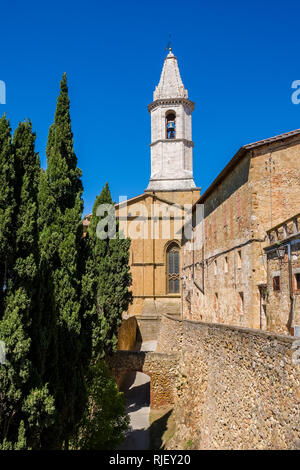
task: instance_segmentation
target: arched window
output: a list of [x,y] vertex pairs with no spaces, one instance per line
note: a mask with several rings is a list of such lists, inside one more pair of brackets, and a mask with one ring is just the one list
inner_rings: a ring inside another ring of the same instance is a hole
[[169,111],[166,115],[166,139],[174,139],[176,134],[176,115],[173,111]]
[[180,292],[180,252],[179,247],[176,243],[172,243],[167,250],[167,289],[169,294],[175,294]]

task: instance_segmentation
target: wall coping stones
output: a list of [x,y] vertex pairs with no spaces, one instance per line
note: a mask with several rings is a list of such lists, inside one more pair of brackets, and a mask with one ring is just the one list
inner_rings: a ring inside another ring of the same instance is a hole
[[196,327],[201,328],[209,327],[210,328],[226,330],[231,331],[236,331],[241,333],[264,337],[266,339],[278,339],[278,341],[286,343],[291,343],[300,338],[293,336],[280,334],[268,331],[255,329],[244,327],[217,323],[201,322],[192,320],[175,318],[171,316],[166,314],[161,315],[171,320],[176,321],[185,324],[190,324]]

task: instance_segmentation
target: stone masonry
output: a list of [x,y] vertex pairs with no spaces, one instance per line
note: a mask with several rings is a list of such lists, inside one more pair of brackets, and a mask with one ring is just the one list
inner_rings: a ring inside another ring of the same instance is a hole
[[300,347],[293,337],[279,335],[245,328],[180,320],[163,315],[158,346],[159,350],[169,354],[178,351],[175,408],[176,433],[168,445],[168,449],[185,449],[188,442],[192,449],[295,449],[300,447]]
[[115,378],[120,387],[120,382],[126,373],[131,371],[142,372],[150,377],[150,404],[152,408],[157,408],[174,403],[175,399],[176,386],[177,364],[177,356],[174,354],[168,354],[152,352],[145,352],[121,351],[116,352],[113,356],[108,359],[108,363]]

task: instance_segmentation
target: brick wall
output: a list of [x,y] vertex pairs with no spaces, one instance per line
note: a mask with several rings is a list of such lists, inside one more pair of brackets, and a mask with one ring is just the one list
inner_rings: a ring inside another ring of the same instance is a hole
[[284,143],[280,141],[247,151],[219,181],[207,195],[199,199],[204,206],[204,228],[200,223],[194,227],[195,238],[197,242],[203,237],[204,242],[194,251],[190,242],[183,240],[182,287],[183,317],[187,319],[236,325],[254,328],[261,328],[260,290],[259,285],[267,283],[267,269],[264,248],[268,243],[266,233],[270,228],[298,212],[300,205],[300,148],[298,136],[287,139]]

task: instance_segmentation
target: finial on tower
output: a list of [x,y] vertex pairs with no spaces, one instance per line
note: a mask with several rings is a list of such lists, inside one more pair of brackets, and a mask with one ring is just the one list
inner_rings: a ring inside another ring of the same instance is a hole
[[169,34],[169,41],[167,45],[166,50],[169,50],[167,51],[172,52],[171,43],[171,34]]

